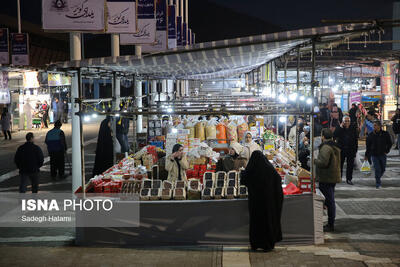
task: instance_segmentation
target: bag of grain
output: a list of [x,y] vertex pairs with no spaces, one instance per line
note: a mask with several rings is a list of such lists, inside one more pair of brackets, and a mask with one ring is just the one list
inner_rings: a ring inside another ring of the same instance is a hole
[[216,134],[216,124],[217,124],[216,120],[213,119],[209,121],[206,127],[206,139],[208,140],[213,139],[217,139]]
[[201,142],[205,140],[205,131],[204,122],[200,121],[201,122],[196,123],[195,128],[195,138],[199,138]]
[[222,123],[218,123],[216,127],[216,138],[218,139],[218,143],[223,144],[227,143],[226,142],[227,137],[226,130],[226,125]]
[[236,142],[238,141],[237,126],[235,122],[231,121],[228,125],[227,128],[227,139],[228,139],[232,142]]

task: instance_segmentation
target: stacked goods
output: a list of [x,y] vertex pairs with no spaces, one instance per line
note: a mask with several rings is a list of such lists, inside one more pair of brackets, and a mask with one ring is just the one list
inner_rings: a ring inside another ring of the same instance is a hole
[[154,188],[150,190],[150,200],[157,200],[161,199],[161,189],[159,188]]
[[185,188],[175,188],[173,192],[173,199],[176,200],[185,200],[186,198],[186,192]]
[[162,127],[161,120],[149,120],[148,123],[148,134],[149,138],[155,138],[157,136],[162,136]]
[[168,200],[172,199],[172,190],[170,189],[162,189],[161,195],[161,199],[164,200]]
[[248,194],[247,189],[247,187],[245,186],[240,186],[238,192],[239,199],[240,198],[246,198]]
[[217,139],[216,134],[216,120],[211,120],[207,123],[206,130],[206,139],[208,140],[212,140]]
[[162,181],[160,180],[153,180],[152,183],[152,188],[156,189],[160,189],[162,186]]
[[142,182],[142,188],[147,189],[151,189],[152,187],[152,180],[148,179],[144,179]]
[[185,125],[185,129],[188,130],[189,130],[188,138],[191,139],[191,138],[195,138],[195,126],[193,122],[189,122]]
[[140,200],[149,200],[150,198],[150,189],[146,188],[142,188],[140,192]]
[[196,179],[193,179],[189,181],[188,186],[187,195],[189,200],[197,200],[201,199],[201,187],[200,180]]
[[204,200],[208,200],[212,199],[214,195],[213,193],[214,189],[212,188],[207,188],[209,187],[205,188],[202,190],[202,194],[201,198]]
[[239,124],[237,128],[238,132],[238,140],[240,143],[243,139],[245,134],[248,130],[248,126],[246,122],[241,122],[243,123]]
[[[300,189],[301,192],[311,192],[311,173],[304,169],[299,167],[297,172],[298,180],[298,185]],[[314,187],[315,189],[315,186]]]
[[234,187],[225,187],[225,191],[224,194],[227,199],[232,199],[236,197],[237,195],[237,189]]
[[173,183],[169,181],[165,180],[163,182],[163,189],[173,189]]
[[238,141],[238,137],[237,126],[232,120],[227,126],[227,139],[231,141],[232,142],[236,142]]
[[214,189],[214,198],[217,199],[222,199],[224,196],[224,191],[225,191],[223,187],[218,187]]
[[216,127],[216,139],[218,139],[218,143],[222,144],[226,144],[227,135],[226,130],[226,125],[222,123],[218,123]]
[[199,122],[195,124],[195,138],[199,138],[201,142],[205,140],[206,139],[205,132],[205,123],[203,122]]

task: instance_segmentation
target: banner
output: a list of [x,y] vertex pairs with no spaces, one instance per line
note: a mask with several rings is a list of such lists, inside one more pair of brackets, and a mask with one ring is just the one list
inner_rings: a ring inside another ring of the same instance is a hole
[[351,92],[350,95],[350,101],[349,103],[350,105],[354,103],[361,103],[362,98],[361,96],[361,92]]
[[11,44],[12,64],[15,65],[29,65],[29,38],[27,33],[12,33],[11,36]]
[[71,77],[63,75],[59,73],[48,73],[48,86],[62,86],[71,85]]
[[43,29],[48,30],[66,30],[89,31],[105,31],[105,0],[42,0],[42,19]]
[[156,28],[156,42],[153,44],[148,44],[143,46],[142,48],[142,52],[156,52],[163,51],[167,50],[168,46],[168,41],[167,28],[168,24],[167,19],[167,0],[156,0],[156,17],[157,21]]
[[177,32],[177,46],[182,46],[182,18],[181,16],[177,16],[177,24],[176,26],[177,30],[176,34]]
[[188,32],[188,45],[192,45],[192,31],[189,27]]
[[120,41],[121,45],[140,44],[148,44],[156,42],[156,26],[157,24],[155,12],[155,0],[137,0],[137,19],[138,17],[137,26],[137,33],[129,34],[120,34]]
[[9,64],[9,46],[8,29],[6,28],[0,28],[0,64]]
[[169,5],[168,8],[168,48],[171,49],[175,48],[177,47],[176,30],[176,6],[174,5]]
[[10,94],[8,89],[0,89],[0,104],[7,104],[11,103]]
[[8,72],[0,72],[0,89],[8,89]]
[[107,33],[136,33],[137,31],[136,5],[136,0],[107,0],[107,10],[108,14],[107,29]]
[[394,96],[395,94],[395,63],[389,62],[383,62],[382,64],[383,72],[383,76],[381,76],[381,86],[382,94]]

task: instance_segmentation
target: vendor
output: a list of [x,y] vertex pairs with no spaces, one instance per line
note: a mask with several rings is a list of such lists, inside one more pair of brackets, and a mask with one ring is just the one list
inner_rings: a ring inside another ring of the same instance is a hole
[[186,171],[189,167],[189,164],[186,157],[183,152],[183,146],[179,144],[175,144],[172,150],[172,154],[168,156],[166,160],[166,164],[165,168],[168,172],[168,180],[172,182],[174,181],[181,180],[187,180],[186,175]]
[[243,157],[240,156],[240,154],[243,150],[243,146],[236,142],[232,142],[230,145],[229,150],[229,154],[228,156],[224,158],[219,160],[217,164],[216,171],[223,171],[228,172],[234,170],[239,171],[241,167],[242,168],[245,168],[247,164],[247,160]]
[[241,156],[245,158],[248,161],[254,151],[261,151],[261,149],[259,145],[253,141],[253,137],[251,132],[247,131],[244,135],[244,139],[243,150],[241,153]]

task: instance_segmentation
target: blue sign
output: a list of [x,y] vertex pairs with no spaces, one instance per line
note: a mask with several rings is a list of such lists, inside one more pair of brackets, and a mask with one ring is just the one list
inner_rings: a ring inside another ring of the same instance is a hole
[[11,36],[11,43],[12,63],[14,65],[29,65],[29,53],[28,38],[28,34],[26,33],[12,33]]
[[156,28],[158,31],[163,31],[167,30],[167,5],[166,0],[156,0],[156,17],[157,21]]
[[187,28],[187,25],[184,21],[183,25],[182,40],[182,45],[185,46],[188,44]]
[[0,31],[0,64],[9,64],[9,46],[8,29],[6,28],[1,28]]
[[175,5],[171,5],[169,6],[168,7],[168,38],[171,39],[176,39],[176,7]]
[[138,0],[138,4],[137,8],[138,12],[138,16],[137,14],[138,19],[154,19],[155,17],[155,4],[154,0]]
[[177,44],[178,46],[182,46],[182,18],[181,16],[177,16]]

